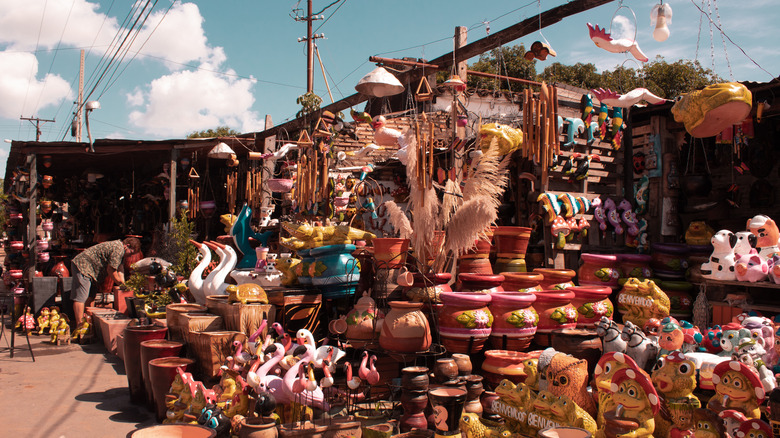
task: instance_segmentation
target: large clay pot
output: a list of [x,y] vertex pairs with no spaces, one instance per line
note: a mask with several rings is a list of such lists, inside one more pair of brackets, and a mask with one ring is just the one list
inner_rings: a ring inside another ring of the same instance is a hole
[[655,275],[663,279],[683,279],[688,266],[687,261],[687,257],[689,250],[689,245],[672,243],[651,243],[651,249],[652,257],[651,266]]
[[502,417],[492,409],[493,403],[500,398],[495,392],[491,391],[483,391],[480,397],[480,402],[482,406],[482,417],[489,420],[496,421],[500,420]]
[[197,424],[186,424],[180,423],[178,424],[159,424],[146,427],[129,432],[125,438],[213,438],[216,437],[216,430]]
[[461,273],[457,276],[460,283],[459,291],[468,292],[499,292],[503,291],[502,284],[505,280],[503,275],[476,274],[474,273]]
[[524,381],[526,377],[524,369],[523,361],[527,359],[538,358],[541,351],[523,352],[504,350],[487,350],[485,353],[485,359],[482,365],[482,375],[489,384],[489,386],[495,388],[502,379],[507,379],[515,383],[520,383]]
[[440,303],[439,294],[442,292],[451,292],[452,290],[448,283],[452,277],[450,273],[429,273],[425,274],[417,273],[412,273],[412,285],[405,290],[406,296],[417,301]]
[[351,253],[356,250],[356,246],[351,244],[340,244],[320,247],[312,249],[310,255],[314,258],[314,262],[309,268],[309,273],[312,278],[312,284],[320,288],[324,299],[335,299],[349,296],[354,294],[360,277],[360,266],[357,260]]
[[539,438],[591,438],[591,433],[584,429],[575,427],[556,426],[554,427],[548,427],[541,430],[537,433]]
[[574,285],[573,279],[577,273],[573,270],[569,269],[541,268],[536,268],[533,272],[542,274],[543,278],[540,284],[543,290],[558,289],[564,289]]
[[314,258],[311,254],[312,249],[297,250],[298,255],[302,261],[295,266],[295,273],[297,277],[298,282],[302,285],[311,285],[313,281],[310,272],[310,268],[314,263]]
[[497,349],[521,351],[527,349],[536,333],[539,316],[532,305],[536,299],[536,294],[527,292],[504,292],[491,294],[492,298],[489,308],[494,320],[490,338],[492,346]]
[[70,272],[65,262],[67,256],[55,256],[54,258],[57,263],[50,269],[49,274],[51,276],[55,276],[61,278],[70,277]]
[[525,258],[527,248],[531,233],[531,228],[511,226],[498,226],[494,231],[494,242],[498,258],[521,259]]
[[507,272],[513,272],[522,273],[527,272],[527,264],[525,259],[517,258],[497,258],[495,263],[495,267],[494,271],[502,273]]
[[207,312],[208,310],[206,306],[200,304],[190,303],[174,303],[166,305],[166,322],[169,332],[169,338],[172,340],[185,340],[188,331],[185,327],[185,321],[183,317],[184,313],[198,313],[203,314]]
[[376,303],[370,296],[367,295],[360,298],[352,309],[348,313],[346,317],[346,336],[352,346],[356,348],[363,348],[367,345],[375,342],[381,327],[380,320],[384,319],[384,314],[378,309]]
[[460,257],[458,261],[457,271],[459,274],[464,273],[471,273],[489,275],[493,275],[493,269],[488,258],[466,258]]
[[254,417],[252,418],[244,418],[240,420],[240,429],[239,438],[274,438],[278,437],[278,429],[276,423],[272,420],[260,417]]
[[588,372],[592,374],[602,354],[602,342],[595,330],[578,329],[568,329],[554,330],[551,335],[551,347],[558,351],[565,353],[580,359],[586,359],[588,366]]
[[406,367],[401,370],[401,385],[402,389],[412,391],[416,390],[427,391],[429,384],[429,378],[428,374],[429,370],[428,367],[414,366],[412,367]]
[[621,254],[619,257],[621,272],[626,279],[631,277],[643,279],[652,277],[653,273],[650,267],[652,256],[648,254]]
[[501,272],[505,279],[502,286],[505,291],[512,292],[530,292],[539,290],[543,290],[540,285],[544,278],[542,274],[535,272]]
[[577,324],[577,320],[578,312],[571,303],[575,296],[574,292],[559,290],[544,290],[535,292],[536,300],[534,303],[534,308],[538,314],[539,320],[537,327],[537,338],[539,338],[539,334],[549,333],[556,329],[575,328]]
[[154,359],[164,357],[174,357],[179,356],[184,344],[178,341],[170,341],[163,339],[154,339],[141,342],[140,347],[140,357],[142,377],[144,384],[147,405],[153,408],[154,402],[151,381],[149,378],[148,363]]
[[599,254],[581,253],[582,264],[579,268],[578,273],[578,281],[580,285],[588,285],[607,286],[615,288],[619,286],[618,280],[621,276],[621,271],[619,267],[618,256],[609,254]]
[[435,389],[429,390],[428,394],[433,411],[434,424],[437,432],[447,435],[451,435],[455,432],[459,431],[459,424],[466,398],[467,392],[465,389],[445,387],[441,387]]
[[417,390],[411,391],[406,389],[402,392],[401,399],[401,403],[404,413],[400,421],[400,431],[407,432],[414,428],[421,429],[426,429],[428,423],[424,411],[428,403],[428,399],[427,390]]
[[671,281],[667,280],[661,282],[659,285],[669,298],[670,302],[670,315],[678,320],[682,320],[692,321],[693,301],[691,294],[694,285],[686,281]]
[[577,328],[594,328],[603,316],[612,319],[614,311],[614,307],[609,299],[612,289],[608,286],[587,285],[585,286],[574,286],[566,289],[567,292],[574,292],[575,295],[572,301],[572,304],[578,312],[577,323]]
[[493,317],[487,306],[491,300],[491,294],[468,292],[442,292],[440,296],[444,305],[438,309],[439,327],[442,343],[450,352],[464,353],[469,354],[481,351],[490,334],[493,321]]
[[374,256],[377,266],[380,268],[394,269],[405,265],[410,242],[409,239],[391,238],[376,238],[372,240],[374,249]]
[[153,359],[149,362],[149,377],[152,389],[157,421],[160,422],[166,418],[166,414],[167,408],[165,402],[166,395],[177,373],[177,368],[181,367],[186,372],[192,372],[193,368],[194,360],[188,358],[168,357]]
[[164,339],[167,332],[167,328],[160,325],[136,325],[130,322],[123,332],[124,342],[124,361],[131,401],[135,403],[142,403],[146,400],[145,391],[145,387],[142,376],[142,365],[140,355],[141,342],[149,340],[160,339]]
[[427,351],[432,344],[430,327],[427,319],[421,310],[423,303],[419,303],[399,301],[392,301],[388,303],[391,308],[384,320],[380,333],[379,342],[381,347],[387,351],[409,353]]

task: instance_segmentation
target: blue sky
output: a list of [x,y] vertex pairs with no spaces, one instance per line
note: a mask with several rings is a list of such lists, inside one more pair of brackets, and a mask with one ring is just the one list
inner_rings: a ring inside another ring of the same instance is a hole
[[[86,49],[87,92],[95,88],[88,100],[100,100],[101,108],[89,116],[93,138],[163,139],[183,137],[193,131],[226,125],[241,132],[261,131],[266,113],[271,115],[275,125],[292,118],[299,108],[294,100],[306,90],[305,44],[296,41],[306,33],[305,23],[293,21],[294,14],[305,15],[306,1],[280,0],[158,1],[127,52],[100,81],[96,81],[106,63],[104,56],[134,6],[136,18],[146,2],[63,0],[0,0],[0,135],[3,139],[35,140],[35,128],[29,121],[19,121],[20,116],[57,120],[42,125],[42,141],[72,140],[69,127],[76,95],[80,49]],[[636,67],[626,54],[612,54],[596,47],[588,37],[587,22],[611,28],[614,35],[633,38],[636,13],[636,38],[641,48],[652,59],[659,54],[668,61],[697,58],[725,79],[767,81],[780,74],[779,11],[776,0],[670,0],[673,11],[670,38],[662,44],[653,40],[649,17],[654,0],[625,0],[616,18],[617,1],[574,16],[542,31],[559,56],[537,64],[538,72],[556,60],[563,63],[592,62],[601,70],[621,65]],[[467,26],[469,43],[506,27],[539,13],[537,1],[374,1],[340,0],[321,13],[326,18],[313,24],[326,37],[316,40],[335,100],[353,94],[356,82],[373,68],[368,56],[434,58],[452,50],[454,26]],[[315,92],[329,103],[322,75],[315,60]],[[722,39],[719,32],[697,8],[702,8],[736,45]],[[541,37],[538,32],[511,43],[528,45]],[[2,174],[10,144],[0,143]],[[315,13],[330,5],[334,0],[314,0]],[[564,3],[558,0],[541,0],[542,11]]]

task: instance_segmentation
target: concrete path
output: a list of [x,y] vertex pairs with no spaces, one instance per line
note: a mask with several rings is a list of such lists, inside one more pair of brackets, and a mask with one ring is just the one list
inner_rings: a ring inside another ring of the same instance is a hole
[[[49,343],[49,336],[30,335],[36,361],[33,362],[28,351],[16,349],[11,359],[9,351],[0,351],[0,385],[2,396],[0,400],[0,409],[5,420],[0,428],[0,437],[50,438],[76,438],[123,437],[129,432],[138,428],[156,424],[154,414],[144,406],[131,404],[123,362],[116,356],[108,353],[101,342],[82,346],[77,344],[57,346]],[[10,342],[8,327],[0,342],[0,350]],[[25,337],[16,335],[16,345],[26,347]]]

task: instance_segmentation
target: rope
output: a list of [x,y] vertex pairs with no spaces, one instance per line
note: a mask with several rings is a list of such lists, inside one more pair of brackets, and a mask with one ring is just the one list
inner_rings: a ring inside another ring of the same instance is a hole
[[[727,64],[729,72],[730,80],[733,81],[734,77],[730,61],[728,55],[725,38],[723,32],[721,32],[721,38],[724,50],[725,57]],[[719,11],[716,0],[711,0],[715,8],[717,20],[717,24],[719,28],[722,28],[722,25],[720,16]]]

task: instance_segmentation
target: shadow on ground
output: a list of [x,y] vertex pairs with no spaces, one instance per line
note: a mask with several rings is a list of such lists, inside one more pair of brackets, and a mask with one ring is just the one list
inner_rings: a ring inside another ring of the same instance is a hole
[[74,398],[78,401],[96,403],[95,408],[103,411],[116,412],[108,418],[112,421],[126,423],[136,423],[136,426],[143,425],[154,424],[154,414],[143,405],[135,405],[130,402],[128,387],[120,387],[107,390],[103,392],[93,392],[80,394]]

